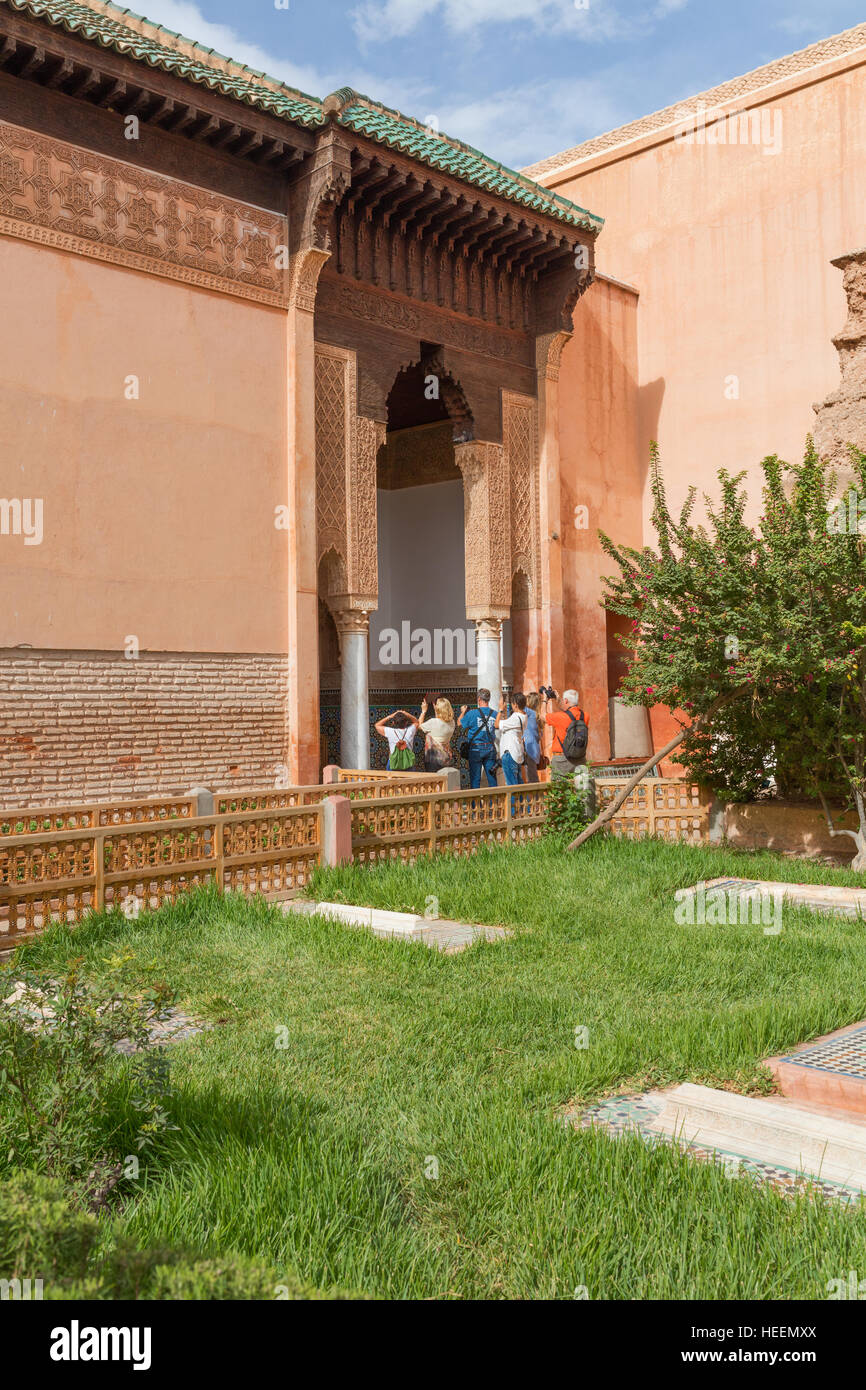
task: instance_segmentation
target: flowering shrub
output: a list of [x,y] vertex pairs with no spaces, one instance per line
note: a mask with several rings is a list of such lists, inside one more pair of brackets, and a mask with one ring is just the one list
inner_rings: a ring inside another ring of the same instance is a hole
[[[719,471],[720,501],[707,500],[707,525],[692,522],[697,493],[692,487],[677,519],[669,511],[657,447],[652,448],[653,519],[659,548],[620,548],[602,534],[602,545],[620,568],[620,576],[606,579],[605,607],[632,620],[631,634],[623,639],[635,657],[620,693],[629,703],[666,705],[699,726],[686,733],[679,756],[692,773],[721,788],[752,796],[772,767],[791,784],[823,800],[839,791],[858,810],[860,830],[852,833],[859,847],[854,867],[866,867],[866,534],[832,525],[837,478],[818,457],[810,438],[802,464],[788,465],[773,455],[763,461],[763,509],[759,529],[745,524],[747,497],[741,475]],[[851,449],[855,483],[847,497],[866,496],[866,454]]]

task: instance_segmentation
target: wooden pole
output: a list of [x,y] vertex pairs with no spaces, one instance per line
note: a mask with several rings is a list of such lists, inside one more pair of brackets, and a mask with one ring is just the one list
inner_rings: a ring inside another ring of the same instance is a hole
[[574,840],[567,847],[568,851],[577,849],[613,818],[625,801],[630,793],[657,764],[675,750],[683,741],[689,729],[698,729],[705,723],[723,706],[731,702],[749,687],[741,687],[714,702],[700,720],[684,729],[652,757],[629,779],[610,805]]

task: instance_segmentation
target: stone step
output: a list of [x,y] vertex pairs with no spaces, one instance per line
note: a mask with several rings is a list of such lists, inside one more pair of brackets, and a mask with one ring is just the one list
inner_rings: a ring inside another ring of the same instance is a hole
[[773,1072],[780,1093],[789,1099],[834,1107],[866,1118],[866,1024],[860,1022],[798,1046],[786,1055],[766,1059],[764,1064]]
[[279,904],[283,912],[322,916],[331,921],[345,925],[370,929],[374,935],[385,938],[397,938],[421,943],[448,954],[458,953],[480,938],[490,942],[503,939],[511,934],[509,929],[497,926],[468,924],[448,919],[429,919],[421,915],[340,903],[318,902],[295,898]]
[[689,919],[701,924],[759,924],[773,921],[778,925],[785,905],[807,908],[816,913],[866,919],[866,889],[829,885],[792,883],[734,878],[719,878],[699,883],[678,892],[678,903],[693,899],[693,912]]
[[866,1123],[829,1117],[788,1104],[753,1098],[688,1083],[671,1090],[658,1117],[649,1125],[649,1131],[675,1138],[679,1141],[723,1154],[749,1158],[797,1171],[797,1173],[866,1191]]

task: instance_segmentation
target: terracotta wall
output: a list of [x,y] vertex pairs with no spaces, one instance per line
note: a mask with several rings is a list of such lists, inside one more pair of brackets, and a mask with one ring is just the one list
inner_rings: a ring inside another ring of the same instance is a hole
[[[274,529],[274,507],[287,501],[285,471],[286,315],[275,309],[8,238],[0,238],[0,270],[4,299],[4,323],[0,341],[1,497],[44,499],[44,539],[40,545],[25,545],[22,536],[0,535],[4,593],[15,598],[0,605],[0,646],[121,651],[127,635],[136,635],[142,650],[194,652],[277,652],[286,650],[286,532]],[[139,400],[124,399],[124,380],[130,373],[140,377]]]
[[600,278],[586,291],[574,314],[574,335],[563,351],[559,383],[561,502],[565,669],[567,684],[578,689],[582,705],[590,716],[589,759],[599,761],[609,757],[607,621],[600,604],[602,577],[615,569],[598,544],[599,528],[623,543],[639,545],[642,473],[637,446],[637,339],[638,297],[631,288]]
[[[650,439],[659,441],[670,503],[678,508],[691,485],[713,492],[718,468],[750,471],[752,518],[760,515],[760,460],[769,453],[799,459],[814,421],[812,406],[838,385],[838,359],[830,339],[842,329],[846,315],[841,276],[829,260],[864,243],[866,229],[866,68],[849,59],[813,73],[805,85],[780,84],[760,107],[764,135],[759,143],[714,145],[655,138],[543,179],[545,183],[606,218],[596,251],[599,270],[633,285],[640,295],[636,331],[639,369],[626,396],[635,412],[637,464],[626,468],[622,497],[615,487],[604,495],[602,524],[618,540],[634,539],[634,522],[623,500],[641,494],[645,540],[652,542],[647,468]],[[567,648],[581,647],[587,627],[598,630],[589,612],[595,585],[591,538],[584,536],[571,546],[588,560],[571,571],[574,600],[566,606]],[[561,446],[576,479],[586,457],[580,403],[567,388],[561,394]],[[626,397],[616,397],[615,370],[610,382],[601,374],[616,440],[594,433],[606,453],[602,462],[589,450],[597,475],[613,478],[623,469],[623,446],[616,417]],[[578,669],[595,706],[601,707],[600,634]],[[564,381],[577,381],[581,326],[586,327],[582,303],[577,310],[575,341],[564,354]],[[654,746],[661,747],[677,728],[667,709],[652,712]],[[595,406],[598,388],[590,396],[590,418],[607,418]],[[600,344],[606,349],[606,335],[598,324]]]
[[[599,270],[633,284],[639,292],[639,449],[644,476],[650,438],[659,439],[671,503],[678,505],[692,482],[712,489],[717,468],[756,470],[766,453],[798,458],[814,419],[812,407],[838,383],[838,361],[829,339],[843,327],[846,315],[840,275],[829,260],[862,244],[866,233],[866,68],[849,61],[822,81],[813,69],[807,85],[783,85],[763,105],[769,138],[765,143],[718,145],[662,141],[597,158],[596,163],[543,177],[545,183],[606,218],[596,251]],[[739,399],[726,399],[729,377],[739,378]],[[644,486],[644,517],[650,503]]]

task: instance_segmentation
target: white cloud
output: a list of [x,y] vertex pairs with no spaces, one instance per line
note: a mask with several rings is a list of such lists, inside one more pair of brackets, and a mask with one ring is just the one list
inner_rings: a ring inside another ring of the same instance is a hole
[[266,72],[293,87],[314,95],[321,96],[341,85],[339,79],[308,64],[299,64],[278,56],[245,39],[229,25],[209,21],[192,0],[139,0],[139,6],[148,20],[181,34],[207,48],[213,48],[223,55],[257,70]]
[[827,25],[822,25],[820,21],[804,16],[791,15],[778,20],[775,27],[793,36],[800,36],[808,34],[820,37],[825,31]]
[[604,129],[615,128],[630,118],[630,109],[619,104],[612,93],[621,89],[621,84],[611,82],[611,72],[607,70],[604,75],[586,79],[570,79],[510,88],[489,97],[452,102],[438,112],[443,130],[513,168],[521,168],[554,152],[574,145]]
[[[138,8],[146,11],[147,18],[255,69],[264,71],[293,87],[320,97],[347,85],[423,121],[434,113],[442,130],[517,169],[607,129],[615,128],[632,117],[631,103],[625,107],[615,94],[633,95],[633,82],[627,70],[609,66],[589,78],[562,79],[511,86],[488,95],[437,88],[427,79],[406,72],[378,74],[360,65],[332,70],[291,60],[246,40],[230,25],[208,21],[194,0],[141,0]],[[580,17],[588,12],[573,9],[573,0],[380,0],[367,0],[366,9],[370,15],[388,13],[390,31],[376,34],[380,39],[397,32],[410,33],[425,13],[442,10],[447,22],[457,25],[481,24],[505,18],[536,20],[540,12],[566,9]],[[590,0],[595,28],[587,31],[595,38],[612,36],[619,19],[615,8],[604,0]],[[656,0],[656,9],[678,7],[688,0]]]
[[[210,22],[192,0],[141,0],[137,9],[145,11],[147,19],[258,71],[262,71],[296,89],[319,98],[347,85],[398,109],[418,110],[431,100],[429,83],[408,77],[380,77],[367,69],[353,66],[348,69],[330,70],[294,61],[246,40],[230,25]],[[427,0],[413,0],[413,7],[424,4]],[[278,18],[291,12],[274,11]],[[405,0],[395,0],[396,5],[403,4]]]
[[622,14],[614,0],[587,0],[586,4],[573,0],[362,0],[353,13],[356,36],[362,44],[381,42],[394,37],[405,37],[416,29],[426,17],[439,13],[446,27],[454,33],[469,33],[487,26],[525,21],[541,32],[569,32],[586,41],[605,41],[636,37],[647,33],[655,22],[684,7],[690,0],[656,0],[655,5],[644,7],[641,16],[628,18]]

